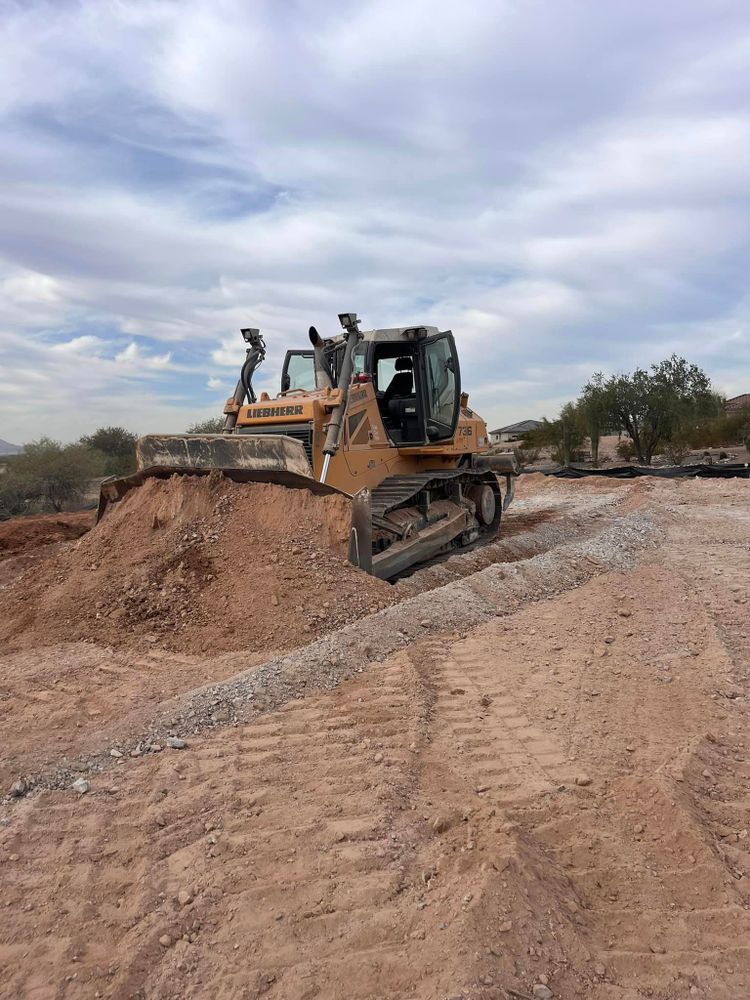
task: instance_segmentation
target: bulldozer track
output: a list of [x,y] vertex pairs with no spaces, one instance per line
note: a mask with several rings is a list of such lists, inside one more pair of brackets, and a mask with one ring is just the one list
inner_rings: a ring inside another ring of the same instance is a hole
[[[387,478],[378,486],[372,490],[372,512],[382,517],[388,512],[406,504],[410,500],[423,490],[428,489],[467,477],[467,471],[463,469],[453,469],[440,472],[432,471],[413,475],[393,476]],[[469,478],[476,480],[476,474]]]
[[483,655],[475,649],[468,649],[460,642],[453,645],[449,656],[445,655],[445,642],[428,642],[412,649],[411,654],[424,672],[429,672],[435,692],[435,714],[433,752],[437,755],[447,755],[456,778],[473,790],[484,800],[504,809],[516,806],[574,780],[575,774],[559,741],[534,724],[520,708],[504,676],[502,651],[488,648]]
[[[53,852],[61,861],[52,907],[41,920],[39,912],[49,887],[39,883],[34,866],[16,866],[6,883],[6,900],[25,903],[3,947],[5,955],[36,952],[39,961],[17,970],[5,987],[15,996],[33,996],[55,980],[54,965],[80,958],[78,986],[116,996],[183,997],[198,983],[223,979],[217,997],[257,996],[273,985],[288,1000],[317,996],[370,998],[372,977],[380,978],[383,997],[397,997],[418,987],[426,973],[417,956],[421,945],[407,934],[419,913],[402,894],[401,860],[408,847],[394,819],[402,814],[413,780],[414,746],[419,742],[427,704],[408,662],[396,662],[381,671],[376,688],[366,681],[315,699],[287,704],[267,720],[204,740],[188,757],[152,760],[142,782],[122,774],[111,779],[127,788],[127,797],[97,797],[105,816],[81,823],[80,807],[63,792],[38,807],[53,809],[57,833],[53,843],[35,829],[33,807],[15,834],[27,855],[43,859]],[[71,937],[56,933],[57,917],[72,899],[85,898],[78,931]],[[158,941],[166,934],[185,958],[179,965],[153,962],[165,947]],[[211,949],[189,948],[179,939],[211,932]],[[194,902],[181,909],[173,900],[186,886]],[[328,981],[341,984],[331,992],[315,985],[323,969]],[[208,915],[221,899],[225,914],[218,925]],[[108,957],[115,949],[123,956],[113,968]],[[219,782],[224,790],[220,802],[213,796]],[[59,995],[77,995],[72,984]],[[179,806],[170,791],[177,784]]]

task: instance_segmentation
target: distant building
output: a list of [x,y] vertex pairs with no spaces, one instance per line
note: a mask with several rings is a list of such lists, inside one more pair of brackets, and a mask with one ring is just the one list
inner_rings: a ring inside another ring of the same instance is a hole
[[512,424],[489,432],[490,444],[506,443],[517,441],[523,438],[523,436],[541,425],[540,421],[531,419]]
[[745,393],[729,399],[726,401],[725,408],[725,413],[731,413],[741,411],[745,409],[750,409],[750,393]]

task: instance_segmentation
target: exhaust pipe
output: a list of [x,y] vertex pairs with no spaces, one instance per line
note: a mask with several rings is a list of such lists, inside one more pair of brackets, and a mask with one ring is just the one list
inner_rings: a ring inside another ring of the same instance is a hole
[[309,338],[313,346],[314,350],[315,384],[317,389],[331,388],[333,384],[332,373],[324,357],[324,341],[314,326],[310,326],[309,331]]

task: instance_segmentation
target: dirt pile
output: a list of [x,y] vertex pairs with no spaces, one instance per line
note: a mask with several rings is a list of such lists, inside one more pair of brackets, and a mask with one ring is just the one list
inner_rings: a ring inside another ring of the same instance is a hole
[[15,518],[0,522],[0,589],[41,561],[50,557],[67,541],[78,538],[92,527],[95,517],[93,510],[81,512],[27,516]]
[[94,513],[89,511],[80,512],[31,516],[14,518],[0,522],[0,561],[37,547],[78,538],[90,529],[94,521]]
[[89,640],[118,647],[140,641],[182,651],[288,649],[390,602],[390,587],[352,568],[345,559],[350,512],[344,497],[314,497],[304,490],[292,490],[269,484],[236,485],[217,475],[208,478],[176,477],[168,481],[149,480],[141,489],[132,492],[77,544],[44,563],[44,572],[20,578],[0,596],[0,639],[15,647],[54,641]]

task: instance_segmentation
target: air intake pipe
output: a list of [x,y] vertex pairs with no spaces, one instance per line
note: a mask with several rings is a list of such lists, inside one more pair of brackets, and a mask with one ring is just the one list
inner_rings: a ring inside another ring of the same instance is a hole
[[266,346],[258,328],[245,328],[241,330],[244,341],[250,345],[247,349],[246,356],[233,396],[225,409],[225,421],[222,433],[233,433],[238,417],[239,407],[243,405],[246,398],[251,403],[255,402],[256,398],[252,385],[252,377],[255,371],[266,357]]

